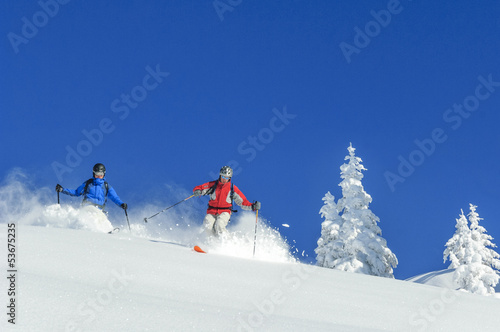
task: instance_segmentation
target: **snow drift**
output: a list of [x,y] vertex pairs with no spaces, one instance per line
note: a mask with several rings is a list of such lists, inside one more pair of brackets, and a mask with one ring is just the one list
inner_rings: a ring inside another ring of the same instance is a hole
[[[443,269],[445,270],[434,271],[426,273],[410,278],[406,279],[407,281],[439,287],[448,289],[453,290],[459,290],[460,288],[459,284],[453,279],[453,274],[455,273],[455,269]],[[500,284],[497,284],[496,289],[495,287],[496,292],[495,296],[500,299]]]

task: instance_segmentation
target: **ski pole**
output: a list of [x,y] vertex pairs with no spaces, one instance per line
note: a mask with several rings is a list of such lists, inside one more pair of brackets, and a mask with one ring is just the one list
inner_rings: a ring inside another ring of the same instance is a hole
[[174,204],[151,216],[146,218],[144,218],[144,222],[147,223],[147,220],[152,218],[161,213],[162,213],[167,210],[187,200],[193,197],[195,195],[192,195]]
[[255,256],[256,242],[257,229],[258,215],[258,211],[260,210],[256,210],[256,218],[255,229],[254,240],[253,257]]
[[57,195],[57,201],[60,206],[60,198],[59,194],[60,194],[58,190]]
[[125,213],[128,225],[129,231],[130,233],[131,231],[128,215],[127,210],[128,209],[123,210],[125,211]]

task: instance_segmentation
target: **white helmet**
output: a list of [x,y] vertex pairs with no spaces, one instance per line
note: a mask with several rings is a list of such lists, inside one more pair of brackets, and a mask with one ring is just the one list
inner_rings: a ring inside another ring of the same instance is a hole
[[223,166],[220,171],[220,176],[222,176],[226,177],[231,178],[233,174],[233,170],[228,166]]

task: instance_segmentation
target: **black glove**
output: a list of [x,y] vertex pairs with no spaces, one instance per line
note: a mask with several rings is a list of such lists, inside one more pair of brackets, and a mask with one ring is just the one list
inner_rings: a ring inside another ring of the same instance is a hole
[[125,210],[127,210],[128,206],[126,203],[123,203],[120,207]]
[[252,209],[253,211],[260,210],[261,208],[261,203],[259,201],[255,201],[252,205]]
[[193,194],[197,197],[202,195],[202,191],[200,190],[195,190]]
[[62,192],[64,189],[61,185],[57,184],[55,189],[57,193],[58,192]]

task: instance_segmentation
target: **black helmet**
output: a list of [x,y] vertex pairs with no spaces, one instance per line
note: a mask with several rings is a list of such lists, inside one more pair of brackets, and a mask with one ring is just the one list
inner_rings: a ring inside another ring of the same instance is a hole
[[94,165],[93,170],[94,176],[96,172],[102,172],[105,176],[106,170],[105,166],[101,163],[98,163]]
[[226,177],[231,178],[233,174],[233,170],[228,166],[223,166],[220,171],[220,176],[222,176]]

